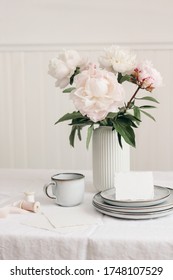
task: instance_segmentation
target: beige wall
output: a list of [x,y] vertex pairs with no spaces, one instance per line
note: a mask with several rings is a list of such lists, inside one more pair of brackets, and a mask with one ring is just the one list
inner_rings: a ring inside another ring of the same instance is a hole
[[153,113],[157,121],[153,123],[150,119],[144,118],[140,128],[136,131],[137,137],[137,148],[131,150],[131,168],[138,170],[173,170],[173,154],[172,111],[173,101],[172,88],[173,60],[173,5],[171,0],[161,1],[154,0],[144,3],[138,0],[127,0],[119,1],[113,0],[101,1],[95,0],[89,1],[71,0],[0,0],[0,127],[1,131],[0,144],[0,167],[78,169],[91,169],[91,146],[88,152],[85,148],[85,140],[76,143],[75,149],[71,148],[68,143],[69,127],[65,123],[54,127],[54,122],[63,114],[74,109],[68,98],[54,87],[54,80],[47,75],[47,66],[50,58],[63,48],[75,48],[82,52],[88,53],[94,59],[105,46],[115,43],[124,46],[128,45],[137,52],[138,56],[152,60],[157,69],[161,72],[164,80],[164,86],[152,93],[161,103]]

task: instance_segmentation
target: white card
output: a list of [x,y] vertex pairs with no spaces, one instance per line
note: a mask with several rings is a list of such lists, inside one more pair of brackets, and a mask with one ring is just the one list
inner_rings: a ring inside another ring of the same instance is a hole
[[115,182],[116,196],[116,200],[131,200],[135,201],[136,200],[148,200],[153,199],[154,195],[154,189],[153,176],[152,172],[119,172],[115,174]]

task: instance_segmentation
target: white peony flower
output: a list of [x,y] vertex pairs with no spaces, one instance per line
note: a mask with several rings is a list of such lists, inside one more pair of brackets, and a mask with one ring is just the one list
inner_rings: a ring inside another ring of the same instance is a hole
[[161,86],[162,82],[162,78],[160,73],[154,68],[151,62],[146,60],[146,61],[139,63],[132,74],[132,76],[134,76],[136,80],[136,83],[141,86],[141,88],[151,91],[155,88]]
[[86,66],[87,62],[84,58],[82,58],[78,52],[74,50],[69,50],[62,52],[56,57],[51,59],[49,63],[49,69],[48,73],[53,77],[57,79],[56,84],[55,82],[56,87],[64,88],[65,87],[69,84],[70,80],[70,78],[74,73],[74,72],[76,69],[76,67],[80,67],[80,69],[82,69]]
[[129,50],[121,49],[120,47],[116,46],[112,46],[106,49],[105,48],[105,53],[99,59],[100,65],[101,67],[113,72],[116,73],[118,72],[124,74],[131,73],[131,71],[135,68],[136,64],[136,55],[133,54],[128,51]]
[[94,65],[90,65],[89,69],[82,72],[75,77],[76,89],[71,93],[71,97],[77,110],[79,110],[83,116],[87,115],[93,122],[101,121],[106,118],[107,114],[110,112],[118,112],[118,107],[123,105],[124,99],[124,90],[121,84],[118,83],[116,78],[114,74],[105,70],[97,69]]

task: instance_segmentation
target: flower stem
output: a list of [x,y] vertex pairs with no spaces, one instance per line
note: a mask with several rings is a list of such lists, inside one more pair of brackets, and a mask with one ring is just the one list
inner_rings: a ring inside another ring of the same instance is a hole
[[126,106],[126,110],[129,109],[131,103],[134,99],[136,95],[141,87],[139,85],[135,92],[132,96],[128,102]]

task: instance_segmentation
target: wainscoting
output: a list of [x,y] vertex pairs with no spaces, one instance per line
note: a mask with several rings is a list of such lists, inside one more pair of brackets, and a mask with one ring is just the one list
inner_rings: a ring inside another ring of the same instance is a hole
[[[163,87],[155,90],[151,94],[159,100],[158,108],[151,112],[156,119],[156,123],[144,116],[140,128],[136,130],[136,139],[137,145],[136,149],[131,149],[131,170],[173,170],[173,131],[172,127],[173,87],[172,77],[173,71],[172,4],[167,0],[159,4],[157,0],[150,2],[150,6],[145,5],[141,8],[138,0],[128,1],[116,1],[110,0],[101,2],[97,0],[82,2],[78,0],[73,1],[49,0],[27,1],[17,0],[13,1],[7,0],[0,2],[0,120],[0,168],[44,168],[71,169],[92,169],[92,147],[86,150],[85,139],[86,130],[82,133],[83,139],[80,143],[76,138],[75,148],[70,147],[68,139],[71,128],[66,123],[54,125],[57,119],[67,112],[73,111],[74,107],[68,96],[54,87],[55,80],[47,74],[49,60],[64,48],[69,49],[78,49],[81,53],[89,55],[95,62],[103,48],[114,43],[121,46],[129,47],[137,53],[139,59],[145,58],[152,61],[154,65],[162,74],[164,83]],[[126,83],[127,96],[133,93],[134,87]]]
[[[0,53],[0,90],[1,94],[0,111],[1,142],[0,147],[0,167],[37,168],[80,169],[91,169],[91,154],[92,146],[86,151],[85,142],[85,130],[83,133],[83,142],[76,139],[75,148],[70,147],[68,139],[70,130],[70,127],[65,123],[53,126],[57,119],[67,112],[72,112],[74,109],[68,95],[63,93],[54,87],[55,80],[47,74],[49,59],[56,55],[61,46],[41,46],[22,46],[22,52],[19,46],[12,46],[6,50],[1,48]],[[172,110],[173,103],[172,84],[173,62],[173,52],[172,45],[162,44],[156,46],[151,44],[140,45],[132,46],[140,59],[146,58],[152,61],[155,66],[162,74],[164,81],[163,87],[157,90],[153,91],[152,96],[156,97],[160,102],[157,109],[151,110],[156,119],[156,123],[144,116],[141,126],[136,131],[136,135],[137,149],[131,149],[131,168],[137,170],[169,170],[173,168],[173,160],[171,155],[173,155]],[[85,46],[76,45],[75,48],[91,57],[95,61],[103,46],[94,45]],[[127,95],[133,93],[133,88],[126,84]],[[70,48],[74,46],[66,46]]]

